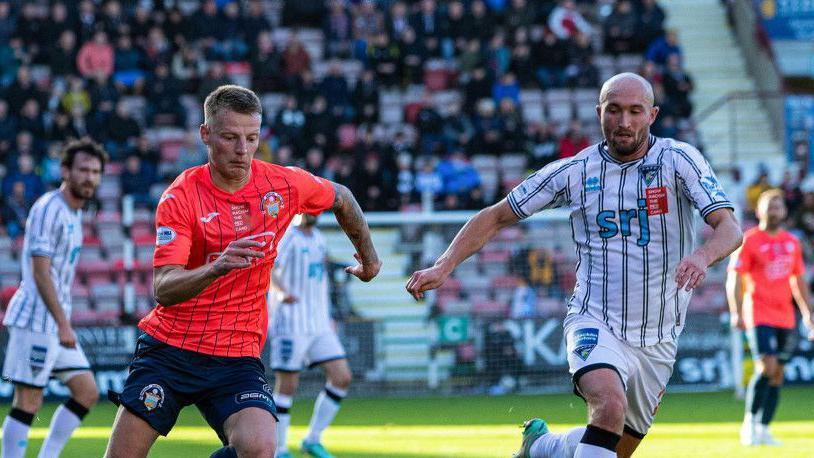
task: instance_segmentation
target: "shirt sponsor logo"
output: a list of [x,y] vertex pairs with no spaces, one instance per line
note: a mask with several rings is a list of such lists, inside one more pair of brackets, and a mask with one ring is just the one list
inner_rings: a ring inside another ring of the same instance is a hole
[[273,192],[267,192],[263,197],[261,201],[261,211],[265,212],[268,215],[273,218],[277,218],[281,209],[284,208],[284,201],[282,197],[279,193]]
[[273,405],[271,398],[268,394],[260,391],[248,391],[237,394],[235,398],[236,403],[255,402],[262,402],[271,405]]
[[714,198],[726,198],[726,196],[717,180],[714,176],[706,176],[701,179],[701,183],[705,190]]
[[203,223],[207,223],[209,222],[216,217],[220,215],[219,214],[218,212],[210,212],[207,216],[203,217],[200,218],[200,219]]
[[585,182],[585,192],[595,192],[601,190],[600,182],[598,177],[588,177]]
[[171,227],[162,226],[157,228],[156,237],[156,245],[158,246],[167,244],[173,241],[176,237],[176,233]]
[[584,328],[576,331],[574,335],[575,345],[573,352],[576,355],[584,361],[585,361],[596,346],[598,342],[598,328]]
[[159,384],[149,384],[142,389],[139,395],[139,398],[143,403],[148,412],[161,407],[165,398],[164,390]]

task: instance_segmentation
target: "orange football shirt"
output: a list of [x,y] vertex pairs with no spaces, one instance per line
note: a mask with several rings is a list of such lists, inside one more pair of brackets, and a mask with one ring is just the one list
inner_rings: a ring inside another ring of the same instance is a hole
[[186,170],[172,183],[162,196],[156,211],[156,249],[152,266],[179,265],[190,271],[217,258],[230,242],[239,239],[250,239],[264,242],[265,257],[254,259],[251,267],[234,270],[216,280],[197,296],[185,302],[170,306],[157,305],[139,324],[140,329],[157,339],[176,347],[211,355],[232,357],[259,356],[266,337],[268,317],[266,299],[270,281],[270,274],[277,252],[277,244],[297,213],[318,213],[331,207],[335,198],[332,183],[298,168],[280,166],[253,159],[251,166],[251,178],[243,188],[232,194],[217,188],[211,180],[209,163]]

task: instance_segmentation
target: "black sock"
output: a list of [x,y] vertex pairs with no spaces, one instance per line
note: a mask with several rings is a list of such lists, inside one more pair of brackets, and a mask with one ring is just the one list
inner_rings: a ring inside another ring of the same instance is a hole
[[768,425],[773,418],[779,401],[779,386],[773,386],[769,385],[767,389],[763,407],[761,422],[764,425]]
[[12,408],[8,415],[12,418],[26,425],[30,426],[33,422],[35,414],[26,412],[17,408]]
[[210,458],[238,458],[237,452],[234,448],[229,446],[225,446],[217,450],[210,455]]
[[89,410],[73,398],[70,398],[64,402],[65,408],[72,412],[81,420],[83,420],[89,411]]
[[621,438],[621,436],[613,432],[588,424],[584,434],[579,443],[583,443],[603,448],[615,452],[617,445]]
[[749,412],[755,415],[760,411],[763,406],[766,397],[766,393],[768,385],[768,378],[758,373],[755,373],[749,383],[746,394],[746,412]]

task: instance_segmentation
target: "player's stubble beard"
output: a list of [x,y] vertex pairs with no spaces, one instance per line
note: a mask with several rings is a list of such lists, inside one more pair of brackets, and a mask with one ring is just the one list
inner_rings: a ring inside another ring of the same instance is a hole
[[[608,146],[611,152],[616,156],[625,157],[633,155],[638,152],[645,143],[649,137],[649,129],[644,129],[639,132],[632,132],[622,129],[617,129],[611,133],[611,134],[607,140]],[[633,136],[634,140],[629,146],[625,146],[614,140],[616,135],[621,134],[622,133]]]
[[68,186],[68,190],[71,194],[73,198],[83,201],[83,202],[91,199],[94,195],[96,187],[92,183],[88,182],[82,183],[78,183],[73,180],[69,180]]

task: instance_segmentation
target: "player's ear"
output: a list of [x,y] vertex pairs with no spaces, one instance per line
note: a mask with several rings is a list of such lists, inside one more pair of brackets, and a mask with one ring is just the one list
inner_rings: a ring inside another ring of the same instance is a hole
[[210,131],[209,127],[205,124],[201,124],[199,128],[199,132],[202,142],[206,145],[210,144],[209,143],[209,139]]
[[649,124],[652,125],[655,121],[660,110],[661,109],[657,106],[653,106],[650,111],[650,117]]

